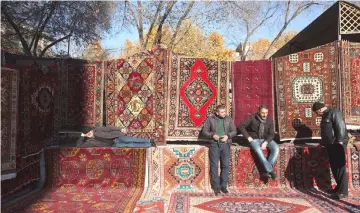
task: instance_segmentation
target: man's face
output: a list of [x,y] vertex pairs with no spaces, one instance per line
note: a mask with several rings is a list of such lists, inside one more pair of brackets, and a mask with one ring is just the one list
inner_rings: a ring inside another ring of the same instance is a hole
[[224,109],[218,109],[216,113],[219,117],[224,118],[226,115],[226,110]]
[[259,114],[262,119],[265,120],[267,118],[268,114],[268,109],[265,109],[263,108],[259,110]]
[[322,116],[324,111],[324,108],[322,108],[315,111],[315,112],[318,116]]

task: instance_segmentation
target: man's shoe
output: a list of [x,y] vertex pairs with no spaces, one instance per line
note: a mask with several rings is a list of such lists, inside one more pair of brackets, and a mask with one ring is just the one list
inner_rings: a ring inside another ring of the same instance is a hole
[[329,189],[328,188],[327,193],[331,195],[333,194],[336,194],[337,192],[337,188],[333,188],[335,189]]
[[348,197],[348,194],[334,193],[336,194],[332,194],[331,197],[332,199],[339,200],[343,199]]
[[273,171],[269,173],[270,177],[274,180],[278,179],[277,178],[277,176]]
[[262,172],[261,177],[266,178],[271,178],[271,175],[268,173],[263,173]]
[[226,194],[230,192],[226,189],[228,188],[221,188],[221,191]]
[[219,194],[220,194],[220,189],[214,189],[214,192],[216,196]]

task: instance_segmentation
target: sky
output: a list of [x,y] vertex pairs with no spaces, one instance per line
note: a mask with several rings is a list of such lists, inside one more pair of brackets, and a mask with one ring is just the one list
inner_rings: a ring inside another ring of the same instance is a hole
[[[123,47],[124,43],[126,39],[135,42],[138,40],[138,35],[136,29],[132,27],[132,29],[125,30],[119,33],[112,29],[109,34],[105,35],[103,39],[101,40],[101,44],[103,48],[113,50],[112,55],[118,55]],[[299,32],[307,26],[321,14],[324,10],[320,8],[313,8],[312,10],[304,13],[300,15],[295,19],[293,21],[288,27],[286,31],[295,31]],[[270,29],[266,28],[259,29],[251,39],[251,41],[255,41],[259,38],[266,38],[270,40],[273,38],[278,31],[278,27],[276,25]],[[225,41],[225,45],[230,48],[234,49],[236,48],[228,38],[224,37]],[[225,29],[221,29],[217,31],[224,36],[225,33]]]

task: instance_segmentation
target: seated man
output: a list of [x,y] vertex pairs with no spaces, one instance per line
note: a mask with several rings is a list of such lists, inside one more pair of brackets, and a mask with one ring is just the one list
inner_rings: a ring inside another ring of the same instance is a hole
[[[277,159],[279,151],[279,147],[275,141],[273,141],[275,135],[273,122],[268,116],[268,107],[265,105],[260,105],[257,113],[250,115],[239,127],[240,132],[242,133],[244,137],[248,139],[251,148],[259,159],[261,164],[265,168],[265,173],[261,175],[265,177],[270,177],[274,180],[276,179],[276,175],[273,169]],[[269,149],[270,153],[268,160],[266,159],[262,150],[267,148]]]
[[149,147],[155,140],[148,138],[138,138],[126,136],[127,132],[127,128],[109,127],[97,127],[85,134],[82,134],[80,141],[77,146],[84,147],[104,147],[108,146],[119,147]]

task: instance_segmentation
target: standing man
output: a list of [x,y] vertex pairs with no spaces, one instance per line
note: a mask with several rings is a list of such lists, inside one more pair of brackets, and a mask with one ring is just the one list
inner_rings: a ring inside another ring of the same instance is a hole
[[[277,177],[274,171],[274,166],[277,160],[279,152],[279,147],[275,141],[273,141],[275,136],[274,127],[273,121],[268,117],[268,107],[265,105],[260,105],[257,113],[251,115],[244,121],[240,124],[239,129],[243,136],[249,140],[250,146],[252,150],[260,161],[260,163],[263,167],[265,169],[265,173],[262,174],[263,177],[272,178],[274,181]],[[269,158],[267,160],[262,150],[268,148],[270,152]]]
[[313,105],[312,109],[318,116],[322,116],[321,125],[321,131],[322,145],[324,145],[327,150],[328,155],[332,172],[334,177],[337,184],[336,188],[333,190],[328,190],[332,198],[337,200],[348,197],[348,182],[346,172],[346,152],[348,140],[348,136],[346,126],[344,121],[340,110],[336,109],[327,108],[324,104],[316,101]]
[[[220,189],[224,193],[228,193],[227,187],[229,172],[230,151],[230,147],[232,143],[232,139],[236,134],[236,128],[232,118],[226,115],[226,108],[222,105],[218,105],[216,109],[215,115],[208,117],[205,123],[203,128],[202,133],[206,138],[213,140],[210,146],[209,154],[210,156],[210,165],[212,186],[216,195],[220,193]],[[221,172],[219,180],[218,171],[218,163],[220,159]]]

